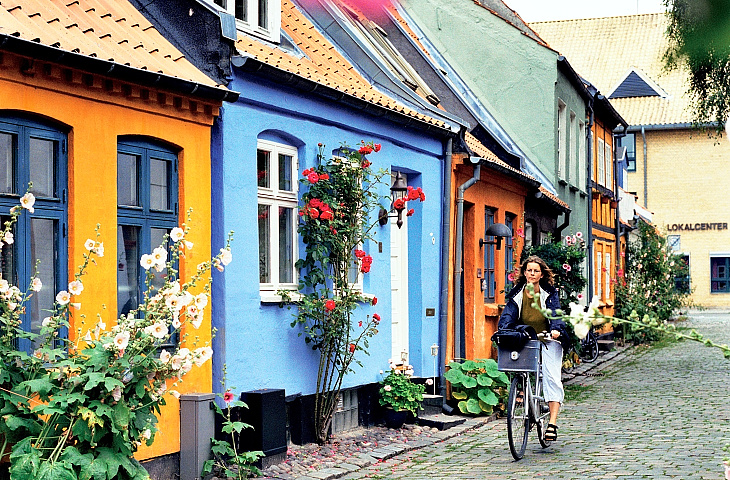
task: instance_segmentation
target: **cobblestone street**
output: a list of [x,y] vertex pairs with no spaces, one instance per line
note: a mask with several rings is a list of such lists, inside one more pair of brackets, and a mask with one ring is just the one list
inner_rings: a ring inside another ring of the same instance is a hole
[[[730,361],[724,359],[719,351],[686,341],[644,351],[637,349],[620,363],[610,366],[602,377],[585,377],[591,385],[572,388],[579,398],[566,401],[560,420],[559,441],[543,451],[532,431],[525,456],[520,462],[514,462],[509,452],[505,420],[492,422],[448,440],[400,455],[342,477],[346,479],[375,478],[442,479],[577,479],[590,478],[611,479],[668,478],[691,479],[719,479],[723,477],[722,446],[730,441]],[[730,311],[692,311],[688,325],[709,338],[724,344],[730,340]]]

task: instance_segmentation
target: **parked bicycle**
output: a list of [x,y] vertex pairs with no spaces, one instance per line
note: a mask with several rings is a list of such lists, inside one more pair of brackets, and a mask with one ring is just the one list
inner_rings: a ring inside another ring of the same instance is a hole
[[580,340],[579,346],[577,352],[581,360],[587,362],[592,362],[596,360],[599,354],[599,350],[597,337],[593,330],[592,326],[584,339]]
[[520,460],[524,455],[530,430],[536,426],[539,443],[544,448],[550,447],[551,441],[545,440],[545,432],[549,418],[549,407],[542,395],[543,374],[541,369],[543,349],[549,348],[552,341],[547,332],[538,334],[538,340],[530,340],[521,351],[498,348],[498,367],[500,371],[511,372],[513,376],[511,382],[507,405],[507,421],[509,445],[511,453],[515,460]]

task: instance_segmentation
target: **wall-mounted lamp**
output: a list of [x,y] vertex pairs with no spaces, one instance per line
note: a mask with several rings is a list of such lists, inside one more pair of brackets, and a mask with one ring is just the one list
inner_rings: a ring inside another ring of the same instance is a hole
[[487,228],[485,232],[485,237],[493,236],[497,240],[490,241],[480,238],[479,245],[480,243],[480,248],[485,244],[496,245],[496,249],[499,250],[501,249],[501,243],[503,238],[512,237],[512,233],[509,227],[504,224],[500,223],[494,223]]
[[406,197],[408,188],[405,179],[401,176],[400,172],[396,172],[394,181],[390,189],[391,193],[391,208],[390,212],[384,208],[381,207],[378,217],[379,224],[384,227],[388,222],[388,218],[397,218],[397,225],[399,229],[403,226],[402,213],[406,205],[403,199]]
[[408,362],[408,351],[404,350],[400,353],[401,360],[403,363],[403,365],[406,365]]

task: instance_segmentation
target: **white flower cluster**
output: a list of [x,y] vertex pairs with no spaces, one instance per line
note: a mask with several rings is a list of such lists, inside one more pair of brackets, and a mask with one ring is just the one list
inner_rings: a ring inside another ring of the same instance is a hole
[[22,301],[22,293],[15,285],[10,285],[8,281],[4,279],[0,278],[0,297],[7,306],[10,311],[14,312]]
[[413,366],[403,363],[395,362],[391,359],[388,360],[390,369],[397,374],[404,374],[409,377],[413,375],[414,371]]
[[591,301],[587,309],[582,305],[572,302],[570,303],[569,308],[570,314],[564,317],[572,326],[577,337],[582,340],[587,336],[591,326],[600,325],[606,321],[599,309],[599,300],[597,296],[594,296]]

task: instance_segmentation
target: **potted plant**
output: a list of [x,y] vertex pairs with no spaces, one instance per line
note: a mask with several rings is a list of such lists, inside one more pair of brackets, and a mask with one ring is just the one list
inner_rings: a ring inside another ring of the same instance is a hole
[[385,417],[386,425],[390,428],[400,428],[405,421],[409,413],[416,417],[418,411],[421,407],[425,390],[424,385],[414,383],[411,379],[413,372],[412,366],[408,365],[400,366],[392,365],[387,375],[381,382],[379,404],[386,407],[386,413]]

